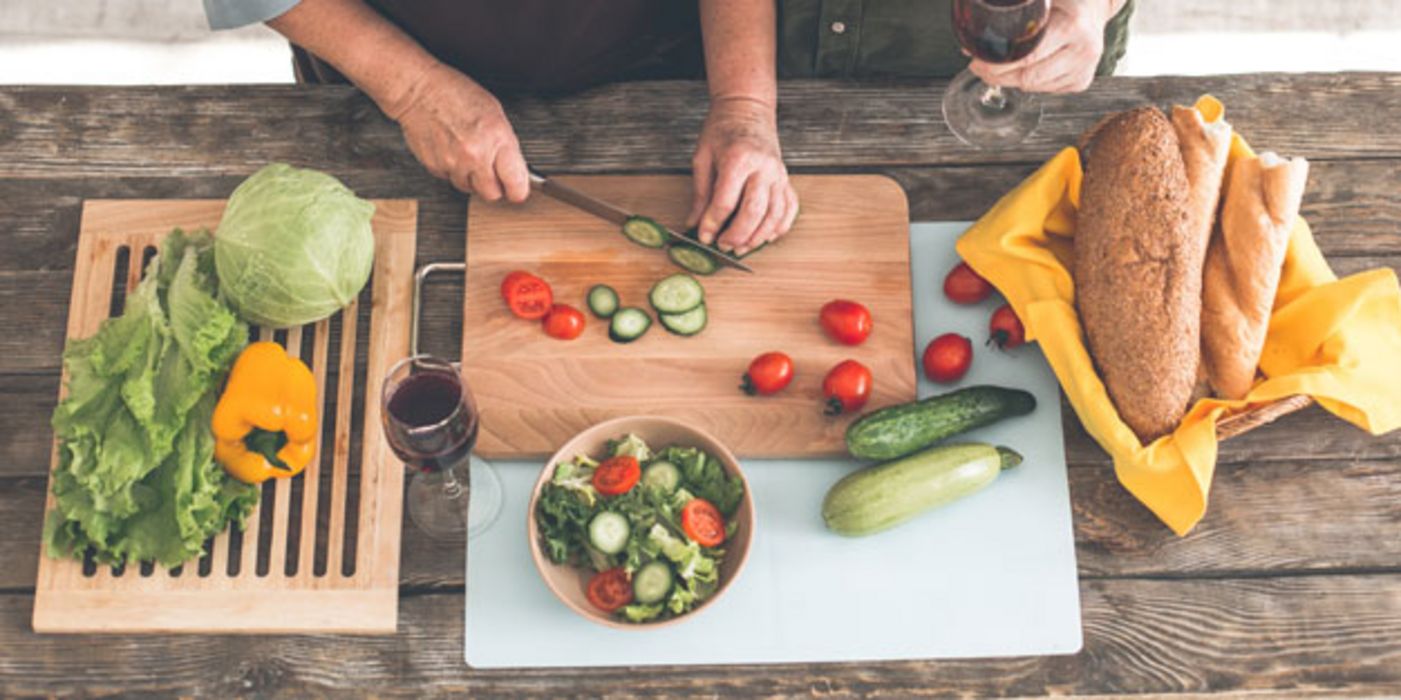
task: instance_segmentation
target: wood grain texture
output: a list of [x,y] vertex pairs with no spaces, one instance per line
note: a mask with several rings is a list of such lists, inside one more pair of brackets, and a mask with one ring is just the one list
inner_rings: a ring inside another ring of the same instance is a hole
[[1117,580],[1083,582],[1081,588],[1086,642],[1075,656],[934,662],[761,666],[629,668],[606,669],[473,671],[462,665],[462,597],[460,591],[404,597],[399,635],[385,638],[328,636],[311,643],[300,637],[185,637],[111,636],[83,646],[80,659],[73,654],[74,639],[34,635],[25,628],[28,596],[0,595],[0,647],[8,651],[0,666],[0,695],[42,694],[72,689],[75,669],[81,665],[85,692],[256,697],[350,694],[413,698],[449,696],[612,697],[778,697],[816,695],[829,698],[884,697],[1082,695],[1111,694],[1344,692],[1382,694],[1401,692],[1401,575],[1191,581]]
[[[545,336],[537,323],[522,322],[503,309],[500,282],[512,270],[525,268],[553,284],[555,301],[583,308],[588,287],[603,282],[617,289],[624,306],[648,307],[648,292],[656,281],[680,271],[662,252],[635,245],[621,235],[617,226],[546,197],[537,197],[522,205],[474,205],[468,212],[467,274],[462,347],[463,368],[483,416],[478,450],[487,457],[545,456],[587,427],[610,418],[642,414],[671,416],[710,432],[742,457],[818,456],[844,454],[843,434],[852,417],[832,418],[822,414],[821,381],[827,370],[848,357],[864,363],[876,378],[871,409],[915,398],[908,220],[903,192],[889,179],[871,176],[797,176],[792,182],[805,203],[801,218],[787,237],[747,259],[755,274],[726,270],[701,278],[710,321],[702,334],[687,338],[670,335],[658,323],[641,339],[624,345],[608,340],[605,323],[591,317],[583,336],[567,343]],[[644,212],[675,228],[681,225],[691,201],[690,178],[670,176],[563,177],[559,180],[631,211]],[[826,338],[816,320],[822,304],[838,298],[855,299],[871,308],[875,331],[860,347],[848,347]],[[780,395],[755,399],[738,390],[739,380],[753,357],[773,349],[787,349],[797,362],[794,383]]]

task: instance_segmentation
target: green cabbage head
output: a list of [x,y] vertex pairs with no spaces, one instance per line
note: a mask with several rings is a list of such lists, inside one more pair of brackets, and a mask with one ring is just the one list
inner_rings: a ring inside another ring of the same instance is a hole
[[245,319],[259,325],[280,328],[302,325],[324,319],[351,302],[366,284],[373,265],[374,240],[370,222],[375,205],[358,197],[333,176],[313,170],[295,168],[282,162],[265,166],[239,185],[229,199],[215,237],[215,258],[220,288],[236,311]]

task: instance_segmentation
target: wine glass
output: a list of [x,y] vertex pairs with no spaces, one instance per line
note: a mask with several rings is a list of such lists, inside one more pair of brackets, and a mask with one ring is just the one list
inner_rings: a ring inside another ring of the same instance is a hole
[[[1021,143],[1039,124],[1042,112],[1040,99],[1035,94],[985,83],[965,68],[950,84],[943,98],[942,108],[945,121],[956,136],[965,143],[980,148],[993,148]],[[1050,10],[1050,0],[952,0],[953,25],[960,45],[976,58],[993,63],[1010,63],[1024,58],[1038,45],[1044,35]]]
[[466,534],[469,539],[488,529],[500,513],[503,487],[492,465],[471,455],[479,432],[479,414],[472,394],[456,364],[428,355],[415,355],[399,361],[385,377],[382,395],[382,425],[391,448],[413,473],[408,489],[406,507],[413,524],[434,539],[451,540]]

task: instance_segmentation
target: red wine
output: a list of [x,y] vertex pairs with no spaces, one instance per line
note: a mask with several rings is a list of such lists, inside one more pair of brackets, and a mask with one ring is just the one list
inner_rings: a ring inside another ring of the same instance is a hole
[[478,416],[466,396],[459,376],[454,372],[432,370],[420,372],[407,378],[396,386],[387,403],[386,433],[392,449],[406,465],[426,471],[436,471],[463,463],[469,456],[478,436],[479,425]]
[[981,60],[993,63],[1007,63],[1019,60],[1033,51],[1044,34],[1049,14],[1049,0],[953,0],[953,23],[958,40],[962,47]]

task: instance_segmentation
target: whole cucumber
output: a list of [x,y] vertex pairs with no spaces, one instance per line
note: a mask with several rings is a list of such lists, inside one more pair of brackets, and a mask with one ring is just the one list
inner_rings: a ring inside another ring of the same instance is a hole
[[846,536],[863,536],[879,532],[903,523],[926,511],[979,491],[994,482],[1001,470],[1013,467],[1022,461],[1021,455],[1008,448],[976,443],[933,447],[901,459],[865,468],[844,477],[831,488],[824,499],[822,514],[829,531]]
[[883,460],[893,459],[910,454],[951,436],[993,423],[1004,418],[1028,414],[1036,408],[1035,398],[1027,391],[991,386],[973,386],[914,402],[885,408],[866,415],[849,425],[845,438],[850,454],[860,459]]

